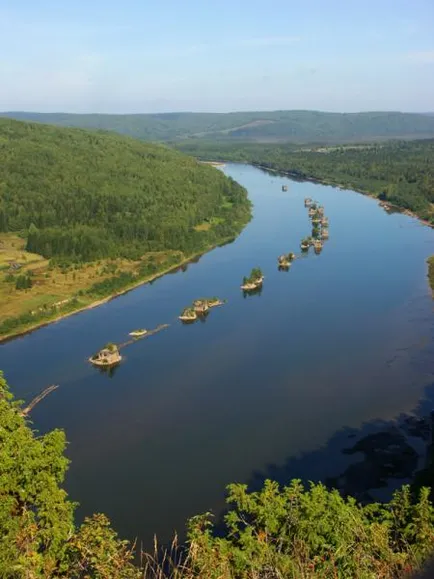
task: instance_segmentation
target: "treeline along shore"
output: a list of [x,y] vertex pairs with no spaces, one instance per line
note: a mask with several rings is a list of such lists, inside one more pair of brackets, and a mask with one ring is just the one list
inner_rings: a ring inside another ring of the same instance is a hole
[[328,185],[335,185],[370,195],[386,203],[411,212],[430,225],[434,226],[434,139],[413,141],[394,141],[378,143],[363,143],[356,145],[315,145],[303,146],[291,144],[283,145],[270,145],[246,143],[220,143],[191,140],[175,145],[181,150],[200,159],[221,162],[229,161],[250,163],[258,167],[286,174],[296,179],[309,180]]

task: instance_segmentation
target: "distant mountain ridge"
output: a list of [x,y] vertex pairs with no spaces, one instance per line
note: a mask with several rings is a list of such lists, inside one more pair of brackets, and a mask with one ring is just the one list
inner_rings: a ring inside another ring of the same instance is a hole
[[116,132],[147,141],[176,141],[188,139],[197,139],[252,142],[348,142],[398,138],[434,138],[434,114],[428,113],[377,112],[345,113],[335,113],[316,111],[293,110],[295,111],[271,111],[216,113],[193,113],[189,112],[146,114],[83,114],[61,113],[9,112],[0,113],[0,116],[12,118],[19,120],[32,121],[70,127],[77,127]]

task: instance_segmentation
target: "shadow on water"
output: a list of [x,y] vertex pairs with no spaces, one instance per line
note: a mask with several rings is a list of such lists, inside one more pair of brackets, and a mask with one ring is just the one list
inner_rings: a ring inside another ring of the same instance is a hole
[[217,247],[224,247],[233,244],[236,240],[238,238],[232,238],[218,244]]
[[114,365],[106,367],[96,366],[95,367],[96,370],[101,374],[108,377],[109,378],[113,378],[119,368],[119,364]]
[[[366,504],[378,501],[385,502],[389,501],[394,491],[405,484],[409,484],[416,490],[423,486],[431,487],[431,500],[434,500],[434,381],[425,388],[426,397],[412,413],[401,414],[394,420],[387,421],[381,420],[368,422],[358,429],[342,428],[333,435],[324,446],[312,452],[304,453],[297,457],[291,456],[281,466],[270,462],[264,470],[253,471],[251,477],[246,481],[249,491],[260,491],[267,479],[277,481],[281,487],[287,485],[294,479],[299,479],[305,484],[322,482],[330,489],[335,488],[344,496],[351,496],[361,503]],[[226,531],[224,517],[227,512],[227,507],[215,521],[215,531],[218,536],[224,536]]]
[[430,466],[432,453],[432,411],[434,404],[434,382],[426,387],[426,397],[411,414],[402,414],[394,420],[387,421],[381,420],[369,422],[358,429],[344,428],[335,433],[321,449],[294,457],[289,457],[282,465],[270,464],[262,471],[253,471],[247,486],[252,490],[259,490],[267,479],[275,480],[282,485],[288,484],[291,479],[299,478],[304,481],[323,482],[330,488],[336,488],[344,495],[351,495],[363,503],[379,500],[388,500],[395,489],[415,479],[415,475]]
[[176,274],[180,272],[186,272],[192,264],[196,264],[200,261],[204,254],[199,254],[188,261],[172,269],[165,273],[165,275],[172,275]]
[[[305,485],[311,481],[315,483],[322,482],[330,489],[335,488],[344,496],[353,496],[362,504],[390,500],[393,492],[404,484],[410,484],[415,492],[423,486],[431,486],[431,500],[434,501],[434,382],[426,387],[426,399],[411,413],[402,414],[394,420],[386,421],[374,421],[364,424],[360,429],[344,428],[335,433],[323,448],[295,457],[290,457],[283,465],[269,464],[264,471],[255,471],[247,482],[250,491],[259,491],[267,479],[275,480],[282,486],[289,484],[292,479],[301,479]],[[227,532],[224,518],[229,509],[225,508],[214,521],[214,532],[216,536],[225,537]],[[351,461],[341,472],[324,478],[323,473],[337,463],[337,454],[345,461]],[[185,544],[181,544],[177,555],[185,554]],[[166,549],[171,547],[165,544]]]
[[207,321],[210,311],[209,313],[209,309],[208,311],[202,312],[198,315],[198,319],[201,323],[205,323]]

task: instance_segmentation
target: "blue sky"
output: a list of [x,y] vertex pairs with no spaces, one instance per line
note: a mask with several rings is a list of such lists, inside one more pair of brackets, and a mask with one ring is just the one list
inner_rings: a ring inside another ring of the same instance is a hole
[[0,110],[14,110],[123,113],[136,112],[310,109],[337,111],[381,110],[434,111],[434,0],[267,0],[166,0],[162,1],[136,0],[0,0]]

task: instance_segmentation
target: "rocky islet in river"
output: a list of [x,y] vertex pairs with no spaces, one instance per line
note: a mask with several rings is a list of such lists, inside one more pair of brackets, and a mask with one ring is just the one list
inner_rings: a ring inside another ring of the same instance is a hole
[[200,316],[204,316],[208,314],[210,309],[217,306],[223,305],[224,301],[217,297],[213,297],[209,298],[200,298],[193,301],[192,305],[185,308],[179,317],[180,320],[184,323],[190,323],[196,321]]
[[241,289],[246,292],[258,290],[257,289],[262,286],[264,278],[263,274],[260,268],[252,268],[251,272],[249,277],[244,277],[242,282]]
[[122,357],[116,344],[110,343],[105,346],[105,347],[90,358],[89,360],[93,365],[104,368],[109,368],[121,363]]

